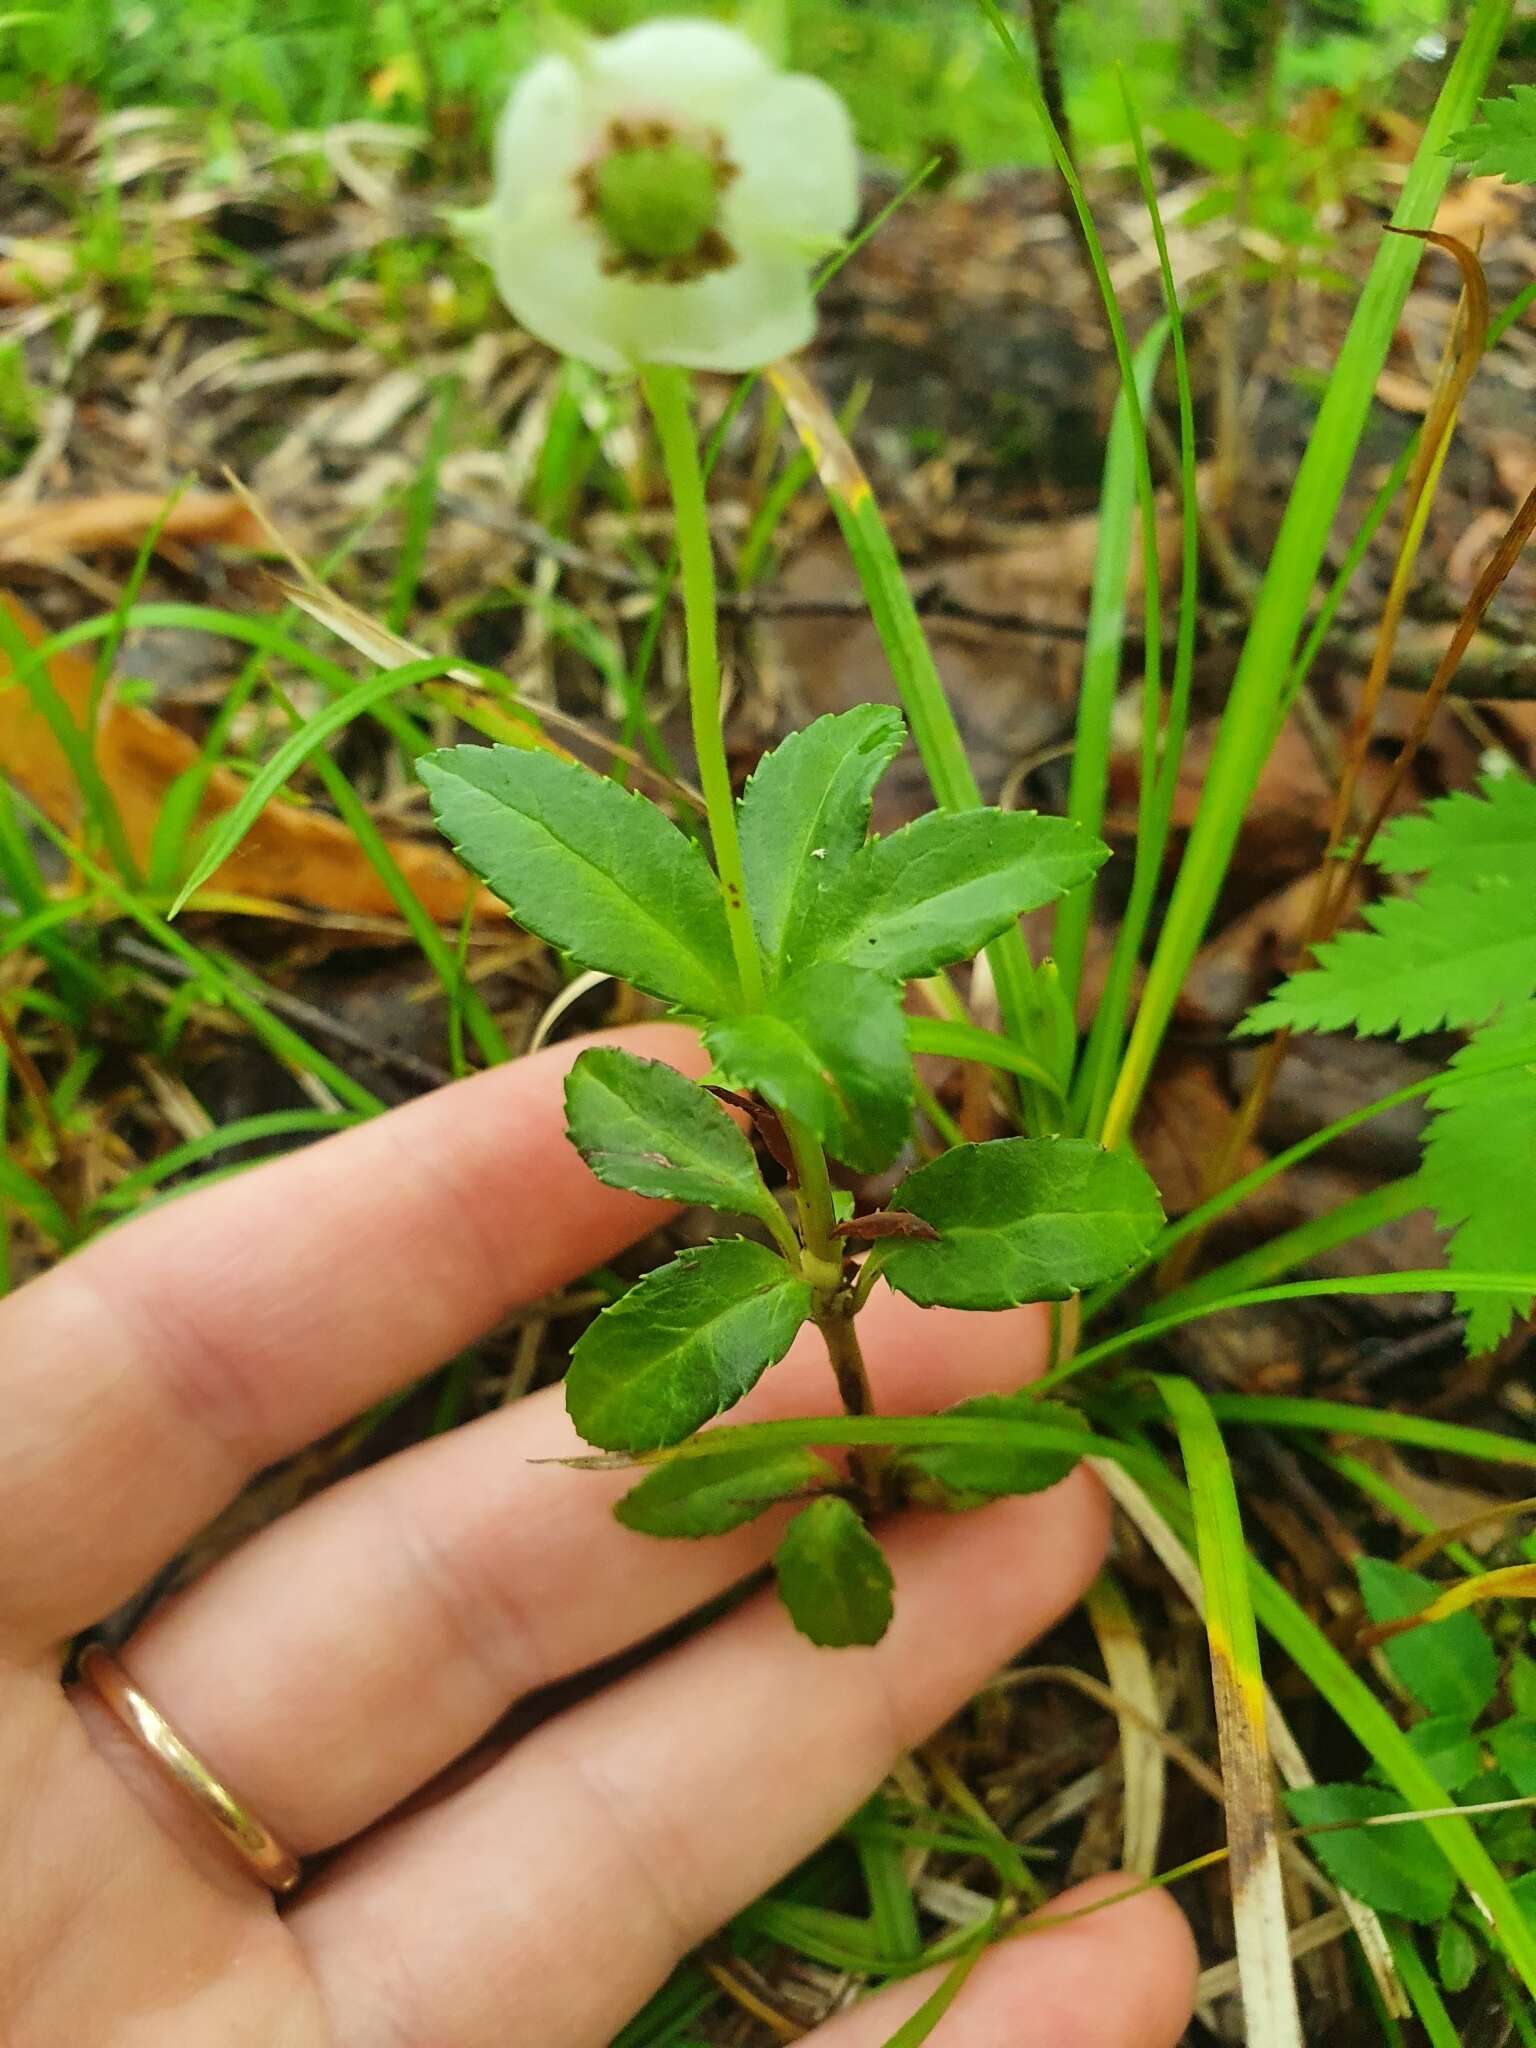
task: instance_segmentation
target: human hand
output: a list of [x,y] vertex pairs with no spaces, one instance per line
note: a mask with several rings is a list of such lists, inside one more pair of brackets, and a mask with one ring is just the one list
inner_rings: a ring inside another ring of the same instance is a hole
[[[0,1307],[0,2039],[25,2048],[601,2048],[691,1948],[811,1850],[876,1788],[892,1764],[1079,1597],[1104,1552],[1106,1509],[1091,1475],[965,1516],[905,1515],[886,1537],[899,1584],[895,1625],[876,1649],[822,1652],[802,1641],[770,1589],[504,1746],[485,1741],[516,1701],[641,1643],[755,1570],[774,1543],[773,1519],[714,1541],[661,1545],[622,1529],[608,1511],[629,1480],[541,1463],[579,1448],[554,1388],[345,1479],[253,1538],[151,1616],[120,1652],[125,1669],[203,1760],[291,1848],[325,1863],[279,1908],[89,1688],[60,1689],[61,1645],[129,1597],[256,1473],[434,1367],[518,1306],[536,1300],[655,1226],[658,1205],[599,1186],[564,1140],[560,1081],[574,1046],[493,1071],[285,1160],[165,1207],[97,1241]],[[1190,1940],[1172,1904],[1152,1893],[989,1951],[932,2037],[940,2048],[1165,2048],[1182,2032],[1193,1986]],[[896,1410],[1014,1386],[1043,1362],[1044,1316],[921,1311],[881,1291],[863,1321],[877,1395]],[[824,2048],[878,2048],[932,1987],[931,1978],[889,1988],[819,2031]],[[803,1413],[832,1392],[812,1329],[741,1413]],[[631,1048],[700,1071],[698,1044],[675,1026],[624,1033]],[[1057,1915],[1120,1887],[1102,1879],[1056,1902]]]

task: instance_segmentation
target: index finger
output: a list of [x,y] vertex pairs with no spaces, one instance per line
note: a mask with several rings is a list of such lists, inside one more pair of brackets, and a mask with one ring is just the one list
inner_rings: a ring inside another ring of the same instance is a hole
[[[0,1305],[0,1640],[32,1654],[100,1617],[132,1593],[261,1469],[433,1368],[511,1311],[589,1269],[655,1226],[662,1205],[601,1186],[565,1139],[561,1080],[583,1046],[569,1043],[459,1083],[310,1149],[171,1204],[96,1241]],[[708,1063],[692,1032],[653,1024],[620,1034],[628,1048],[699,1073]]]

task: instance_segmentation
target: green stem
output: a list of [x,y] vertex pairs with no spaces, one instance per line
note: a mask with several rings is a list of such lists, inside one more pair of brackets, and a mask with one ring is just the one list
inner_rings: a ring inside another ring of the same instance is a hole
[[748,906],[734,801],[722,734],[715,569],[703,472],[690,407],[690,381],[687,372],[672,366],[648,366],[640,381],[655,425],[674,506],[677,547],[684,601],[690,705],[699,776],[741,989],[748,1006],[760,1005],[765,991],[761,958]]

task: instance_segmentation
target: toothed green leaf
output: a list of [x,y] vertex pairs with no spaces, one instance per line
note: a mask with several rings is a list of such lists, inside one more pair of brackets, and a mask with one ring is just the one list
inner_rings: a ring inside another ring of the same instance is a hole
[[794,949],[816,900],[865,843],[874,788],[901,748],[906,731],[899,713],[884,704],[861,704],[844,713],[826,716],[788,737],[763,759],[746,785],[739,807],[739,833],[750,908],[764,956],[776,973]]
[[[939,1444],[901,1449],[893,1463],[908,1497],[919,1503],[960,1511],[976,1508],[996,1499],[1041,1491],[1063,1480],[1078,1462],[1077,1454],[1053,1448],[979,1443],[974,1445]],[[942,1412],[950,1417],[1081,1427],[1081,1416],[1062,1404],[1034,1398],[1027,1394],[975,1396]]]
[[598,1046],[581,1054],[564,1083],[569,1137],[597,1178],[610,1185],[661,1199],[700,1204],[762,1217],[775,1206],[760,1176],[750,1143],[732,1119],[705,1089],[662,1062],[643,1059],[617,1048]]
[[769,993],[760,1009],[707,1026],[704,1039],[722,1074],[761,1095],[778,1110],[808,1125],[833,1156],[861,1172],[880,1171],[897,1156],[910,1130],[913,1072],[899,990],[894,983],[839,963],[806,968]]
[[566,1383],[567,1408],[583,1439],[601,1449],[640,1452],[678,1443],[741,1398],[768,1367],[782,1358],[810,1310],[810,1290],[773,1251],[743,1239],[724,1239],[687,1251],[647,1276],[595,1319],[575,1346]]
[[640,1532],[660,1537],[700,1538],[724,1533],[756,1518],[777,1502],[834,1486],[840,1478],[835,1468],[813,1450],[787,1445],[771,1449],[727,1450],[718,1454],[679,1457],[654,1470],[616,1504],[615,1513],[621,1523]]
[[[1422,1186],[1440,1227],[1449,1233],[1450,1270],[1517,1273],[1536,1271],[1536,1023],[1536,1003],[1526,1003],[1474,1035],[1429,1099],[1434,1112],[1424,1139]],[[1492,1349],[1506,1335],[1514,1318],[1531,1312],[1532,1296],[1483,1294],[1466,1296],[1458,1303],[1467,1315],[1467,1346],[1475,1354]],[[1506,1056],[1513,1058],[1529,1047],[1529,1061],[1499,1073],[1474,1074],[1464,1071]]]
[[602,776],[548,753],[507,746],[465,745],[437,751],[417,764],[439,824],[461,857],[527,928],[590,968],[612,973],[634,986],[699,1014],[717,1014],[735,1006],[737,985],[724,909],[715,877],[698,847],[677,830],[655,805]]
[[900,981],[926,975],[953,961],[967,958],[1006,929],[1022,913],[1046,904],[1090,877],[1106,856],[1106,849],[1067,819],[991,809],[930,813],[886,838],[869,841],[819,896],[792,959],[797,966],[812,960],[839,960]]
[[1246,1035],[1274,1030],[1329,1031],[1351,1027],[1366,1035],[1393,1032],[1405,1037],[1449,1027],[1470,1027],[1487,1021],[1501,1005],[1528,999],[1536,990],[1536,892],[1496,874],[1480,882],[1427,882],[1414,895],[1388,898],[1365,908],[1366,931],[1347,931],[1316,949],[1317,965],[1290,978],[1237,1028]]
[[891,1207],[916,1214],[939,1231],[939,1240],[887,1239],[876,1254],[889,1285],[919,1303],[995,1310],[1034,1300],[1056,1300],[1115,1277],[1146,1254],[1164,1219],[1155,1186],[1136,1160],[1081,1139],[1008,1139],[954,1148],[908,1176],[891,1198]]

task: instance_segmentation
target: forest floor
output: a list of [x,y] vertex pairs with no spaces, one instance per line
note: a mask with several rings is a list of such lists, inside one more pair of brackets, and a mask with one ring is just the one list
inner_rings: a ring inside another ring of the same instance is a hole
[[[164,110],[99,118],[85,100],[42,146],[15,109],[0,116],[0,600],[34,638],[140,601],[272,620],[355,679],[392,634],[503,673],[507,705],[447,676],[417,708],[434,735],[496,730],[523,703],[575,752],[605,767],[629,749],[653,778],[690,773],[678,612],[665,608],[649,672],[636,672],[670,534],[664,493],[628,397],[563,366],[511,326],[442,226],[462,190],[426,183],[402,131],[359,122],[300,137],[241,127],[212,178],[199,122]],[[909,200],[831,285],[810,372],[848,418],[926,613],[944,679],[988,798],[1061,809],[1096,542],[1096,505],[1116,376],[1100,309],[1049,177],[1027,171],[959,180]],[[1309,422],[1414,136],[1386,121],[1333,161],[1323,96],[1292,117],[1318,164],[1312,241],[1290,245],[1207,204],[1220,179],[1172,156],[1160,165],[1177,275],[1190,300],[1205,546],[1195,721],[1178,802],[1181,827],[1194,816],[1235,651]],[[54,1101],[57,1144],[24,1164],[87,1233],[183,1177],[272,1151],[272,1137],[219,1144],[243,1120],[326,1106],[326,1092],[220,1008],[155,933],[103,901],[94,937],[114,989],[85,1032],[45,1001],[50,962],[37,946],[0,956],[0,995]],[[306,768],[177,930],[253,987],[271,1012],[386,1103],[435,1087],[465,1067],[462,1016],[400,919],[375,866]],[[1392,557],[1391,520],[1352,586],[1301,709],[1279,738],[1136,1135],[1171,1215],[1191,1207],[1253,1060],[1228,1034],[1296,948]],[[742,775],[781,733],[821,712],[896,694],[836,529],[814,484],[774,497],[788,447],[782,417],[755,399],[726,440],[712,502],[728,600],[729,742]],[[200,758],[245,781],[289,733],[288,708],[312,715],[329,687],[195,619],[126,629],[105,691],[90,643],[50,659],[58,697],[85,723],[155,915],[154,841],[173,783]],[[1126,1823],[1117,1721],[1058,1673],[1105,1674],[1088,1624],[1073,1619],[1031,1655],[1040,1680],[989,1694],[908,1765],[897,1793],[983,1819],[1031,1856],[1051,1887],[1117,1863]],[[1166,1339],[1172,1363],[1220,1390],[1365,1398],[1521,1432],[1532,1424],[1528,1331],[1469,1365],[1448,1294],[1300,1303],[1193,1324]],[[612,984],[568,990],[560,962],[478,893],[434,841],[422,794],[386,721],[359,715],[330,750],[515,1051],[638,1011]],[[1525,314],[1478,374],[1437,500],[1393,672],[1382,742],[1401,732],[1487,553],[1536,475],[1536,316]],[[558,1377],[581,1313],[551,1300],[397,1408],[267,1476],[179,1568],[193,1572],[233,1538],[347,1467]],[[1209,1790],[1215,1738],[1201,1623],[1133,1529],[1116,1548],[1173,1761],[1158,1861],[1166,1868],[1219,1845],[1223,1817]],[[1510,576],[1420,759],[1405,802],[1464,787],[1503,761],[1536,772],[1536,557]],[[1381,1541],[1368,1498],[1257,1430],[1235,1435],[1252,1536],[1274,1572],[1325,1622],[1353,1611],[1352,1558]],[[723,2044],[790,2040],[849,1995],[848,1973],[742,1922],[708,1956],[682,2029]],[[1297,1043],[1254,1140],[1254,1160],[1432,1069],[1439,1046],[1333,1037]],[[1337,562],[1379,482],[1424,413],[1456,310],[1455,266],[1425,255],[1330,555]],[[1410,1105],[1274,1182],[1214,1243],[1228,1257],[1412,1171],[1419,1123]],[[1536,207],[1482,180],[1460,187],[1440,226],[1480,246],[1497,307],[1536,276]],[[82,824],[79,779],[30,702],[0,689],[0,773],[67,831]],[[1107,167],[1091,191],[1134,331],[1157,312],[1156,262],[1133,179]],[[1319,1939],[1302,1964],[1315,2039],[1375,2039],[1325,1900],[1296,1911]],[[1233,2040],[1230,1910],[1220,1869],[1180,1886],[1210,1966],[1193,2040]],[[1373,1446],[1378,1476],[1440,1525],[1490,1500],[1487,1473]],[[908,1870],[927,1928],[967,1924],[994,1894],[986,1857],[933,1851]],[[1439,1263],[1439,1238],[1419,1210],[1330,1255],[1319,1270],[1416,1270]],[[1124,852],[1135,828],[1138,647],[1132,642],[1108,836]],[[1283,1668],[1276,1687],[1319,1774],[1344,1750],[1336,1722]],[[929,1061],[928,1085],[974,1137],[992,1114],[955,1068]],[[58,1254],[46,1226],[22,1214],[8,1232],[13,1281]],[[887,784],[881,830],[925,807],[915,756]],[[834,1850],[814,1874],[824,1899],[857,1895],[856,1866]],[[1180,535],[1171,492],[1159,549],[1172,588]]]

